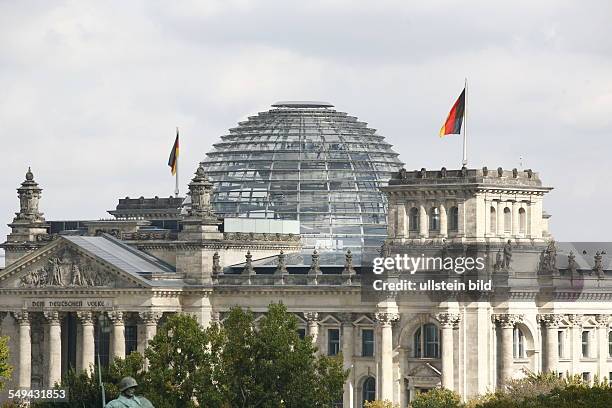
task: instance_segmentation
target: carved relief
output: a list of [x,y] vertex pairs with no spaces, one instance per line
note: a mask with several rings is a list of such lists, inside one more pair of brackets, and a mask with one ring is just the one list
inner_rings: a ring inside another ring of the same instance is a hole
[[70,251],[65,251],[59,256],[50,258],[45,265],[38,269],[30,271],[20,278],[19,286],[27,288],[54,287],[112,287],[116,285],[116,280],[106,272],[95,266],[93,262],[81,259],[77,254]]

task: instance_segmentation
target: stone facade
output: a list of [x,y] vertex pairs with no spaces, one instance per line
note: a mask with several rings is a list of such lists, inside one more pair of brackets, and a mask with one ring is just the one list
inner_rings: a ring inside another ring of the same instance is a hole
[[[389,236],[382,251],[386,256],[414,251],[483,254],[488,259],[484,274],[505,290],[477,299],[455,296],[442,299],[412,300],[403,296],[372,300],[363,297],[363,268],[350,252],[343,255],[339,266],[327,266],[317,252],[305,257],[303,273],[296,273],[288,259],[301,250],[298,237],[281,235],[231,234],[219,232],[220,220],[210,210],[210,184],[200,167],[190,185],[193,206],[181,217],[182,229],[177,233],[146,230],[147,222],[126,219],[91,223],[85,236],[48,235],[38,209],[39,190],[30,171],[19,191],[22,206],[5,245],[7,267],[0,271],[0,334],[9,336],[15,374],[8,388],[49,387],[70,365],[88,371],[99,354],[105,359],[135,350],[143,351],[169,313],[192,312],[203,326],[222,319],[233,305],[249,307],[259,316],[273,302],[282,302],[297,316],[304,334],[309,335],[324,355],[342,352],[344,367],[351,370],[343,395],[343,407],[361,407],[365,398],[389,399],[405,407],[416,393],[439,385],[454,390],[466,397],[492,390],[530,370],[608,377],[612,369],[612,289],[609,273],[594,260],[589,270],[559,253],[547,230],[548,217],[542,210],[543,195],[551,189],[543,186],[536,173],[498,170],[399,171],[384,190],[389,194]],[[273,256],[269,273],[263,271],[261,260]]]

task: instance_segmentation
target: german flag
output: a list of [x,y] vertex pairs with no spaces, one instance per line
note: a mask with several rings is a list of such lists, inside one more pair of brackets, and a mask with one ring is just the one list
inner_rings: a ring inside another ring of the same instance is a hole
[[450,134],[460,134],[465,112],[465,87],[464,89],[450,111],[446,120],[444,124],[441,128],[439,133],[440,137]]
[[172,175],[175,175],[176,173],[178,161],[179,151],[179,132],[177,127],[177,132],[175,141],[171,152],[169,158],[168,162],[168,166],[171,167],[171,171]]

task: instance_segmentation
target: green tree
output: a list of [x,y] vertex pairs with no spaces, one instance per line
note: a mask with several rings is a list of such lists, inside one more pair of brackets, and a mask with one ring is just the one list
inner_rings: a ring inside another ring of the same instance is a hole
[[412,402],[411,405],[412,408],[457,408],[461,406],[461,399],[459,395],[453,391],[442,388],[435,388],[425,393],[418,394]]
[[195,399],[204,400],[207,407],[220,407],[221,395],[212,375],[214,366],[213,362],[216,358],[213,353],[218,353],[217,349],[213,350],[209,345],[216,340],[210,340],[208,336],[218,333],[218,327],[205,332],[194,317],[184,314],[178,314],[170,317],[159,330],[147,349],[145,354],[149,361],[149,367],[145,377],[146,387],[149,393],[146,395],[156,408],[195,407]]
[[311,338],[300,339],[297,332],[297,319],[281,304],[271,304],[267,313],[256,326],[253,315],[250,311],[237,308],[232,309],[217,335],[220,340],[217,344],[221,352],[217,370],[219,383],[223,384],[224,400],[231,407],[257,408],[275,408],[328,407],[342,396],[343,385],[349,374],[342,369],[341,357],[317,356]]
[[5,337],[0,337],[0,390],[2,390],[7,380],[11,379],[12,369],[9,363],[9,356],[8,337],[4,336]]
[[[69,401],[66,403],[50,403],[52,402],[33,404],[33,407],[40,408],[102,408],[101,390],[98,380],[97,366],[95,373],[92,377],[83,371],[69,370],[62,378],[60,388],[64,388],[68,390]],[[119,393],[117,385],[121,378],[128,376],[134,377],[140,385],[138,393],[146,393],[146,383],[143,376],[144,357],[137,352],[133,352],[124,359],[117,359],[113,360],[109,367],[102,369],[102,379],[105,388],[106,402],[117,397]]]

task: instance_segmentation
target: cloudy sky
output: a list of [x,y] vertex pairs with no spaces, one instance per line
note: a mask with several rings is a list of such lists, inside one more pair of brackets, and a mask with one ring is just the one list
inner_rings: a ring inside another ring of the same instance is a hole
[[94,219],[105,217],[120,196],[169,196],[174,182],[166,164],[176,125],[182,129],[181,181],[184,186],[215,140],[238,122],[279,100],[325,100],[367,122],[392,143],[409,169],[460,166],[460,137],[437,138],[437,131],[468,76],[469,81],[468,122],[470,166],[518,167],[522,155],[524,167],[538,170],[546,184],[556,187],[546,200],[546,210],[552,214],[552,231],[559,240],[607,240],[612,223],[605,205],[612,200],[610,155],[612,148],[612,3],[608,1],[395,1],[324,0],[320,1],[147,1],[38,1],[0,2],[0,127],[2,159],[0,163],[0,235],[5,236],[18,202],[15,191],[30,164],[44,191],[41,205],[47,219]]

